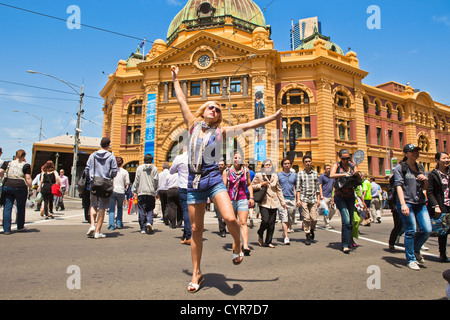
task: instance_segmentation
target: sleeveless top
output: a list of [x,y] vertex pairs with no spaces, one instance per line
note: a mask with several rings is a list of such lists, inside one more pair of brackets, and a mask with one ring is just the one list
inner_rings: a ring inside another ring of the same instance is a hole
[[55,174],[54,172],[50,173],[45,173],[47,172],[43,173],[43,182],[41,188],[41,193],[44,194],[51,194],[51,186],[56,183],[56,179]]
[[[193,186],[194,179],[196,174],[192,169],[191,165],[188,166],[189,170],[187,190],[189,192],[198,191],[202,192],[208,190],[219,183],[223,183],[223,179],[218,166],[218,159],[221,153],[222,147],[220,142],[221,138],[220,132],[217,129],[218,133],[212,134],[207,144],[202,156],[201,175],[198,185],[198,187],[196,190]],[[196,144],[197,142],[197,150],[201,150],[200,146],[203,144],[203,139],[198,138]],[[193,149],[189,148],[188,153],[188,161],[191,162]],[[199,155],[194,155],[195,157]]]
[[[354,188],[339,188],[341,189],[335,188],[335,193],[333,194],[343,197],[354,197]],[[336,172],[337,173],[343,173],[348,172],[353,174],[354,172],[354,166],[353,166],[349,164],[349,171],[345,171],[345,170],[342,165],[342,162],[338,162],[338,166]]]

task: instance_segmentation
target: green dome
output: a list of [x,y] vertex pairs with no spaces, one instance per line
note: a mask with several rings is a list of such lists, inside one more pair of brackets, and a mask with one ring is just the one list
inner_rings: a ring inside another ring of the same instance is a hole
[[302,50],[313,49],[314,47],[314,42],[319,38],[325,41],[325,45],[327,49],[333,51],[342,55],[344,55],[344,53],[342,49],[336,44],[330,41],[330,37],[323,36],[323,35],[318,32],[316,28],[315,27],[314,34],[304,39],[302,44],[297,48],[294,50]]
[[216,27],[225,24],[225,17],[229,16],[233,17],[233,25],[239,29],[251,32],[258,26],[266,27],[265,18],[260,8],[251,0],[188,0],[187,4],[175,17],[170,24],[167,35],[167,42],[171,43],[176,37],[177,32],[181,24],[185,23],[187,28],[192,30],[199,29],[204,29],[210,27]]

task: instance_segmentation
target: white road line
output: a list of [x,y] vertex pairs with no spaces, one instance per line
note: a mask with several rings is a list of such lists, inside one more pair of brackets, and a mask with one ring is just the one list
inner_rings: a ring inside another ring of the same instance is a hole
[[[366,241],[375,243],[380,244],[385,246],[389,246],[389,244],[384,242],[360,236],[359,238],[358,236],[358,240],[364,240]],[[331,229],[327,229],[323,227],[316,227],[319,229],[326,230],[324,231],[334,232],[340,234],[341,234],[341,231],[339,231]],[[423,249],[420,254],[438,258],[439,258],[439,256],[434,254],[423,252]],[[396,249],[403,250],[404,252],[405,248],[404,247],[396,246],[395,247]]]

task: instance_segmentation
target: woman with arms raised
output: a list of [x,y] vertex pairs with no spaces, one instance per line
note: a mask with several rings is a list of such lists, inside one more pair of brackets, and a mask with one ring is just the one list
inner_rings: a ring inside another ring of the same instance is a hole
[[222,114],[219,103],[215,101],[209,101],[203,104],[193,116],[180,85],[178,77],[179,71],[178,67],[172,66],[171,71],[176,95],[184,121],[188,128],[190,135],[188,149],[189,162],[188,193],[187,199],[190,223],[192,228],[191,247],[191,252],[193,267],[192,280],[188,287],[188,292],[197,292],[204,279],[200,269],[200,265],[203,245],[202,241],[204,222],[204,217],[207,199],[210,198],[219,211],[227,225],[228,229],[234,240],[232,260],[233,264],[240,264],[243,259],[242,247],[240,240],[240,228],[232,206],[231,201],[219,170],[218,164],[222,143],[222,135],[229,133],[227,137],[234,136],[247,130],[262,126],[281,117],[281,110],[270,116],[234,126],[226,127],[220,127],[222,120]]

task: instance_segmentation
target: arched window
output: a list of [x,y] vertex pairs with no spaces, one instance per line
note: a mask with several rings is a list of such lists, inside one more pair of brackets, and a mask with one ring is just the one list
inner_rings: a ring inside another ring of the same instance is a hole
[[127,111],[126,144],[131,145],[137,145],[141,143],[141,127],[143,99],[136,99],[129,104]]
[[367,98],[365,97],[364,96],[363,101],[364,113],[368,113],[369,107],[369,102]]
[[142,109],[143,101],[141,100],[135,100],[129,105],[128,110],[128,115],[141,115],[142,113]]
[[350,106],[350,99],[347,94],[342,91],[338,91],[335,95],[334,100],[335,106],[337,106],[343,108],[349,108]]
[[392,109],[393,109],[391,104],[389,102],[387,105],[386,103],[387,111],[387,118],[390,119],[391,119],[392,115]]
[[429,142],[426,136],[425,135],[421,135],[418,139],[418,145],[423,151],[428,152],[429,150]]
[[376,101],[375,104],[375,110],[376,110],[375,112],[377,116],[380,116],[381,110],[381,105],[379,101]]
[[304,91],[300,89],[291,89],[283,95],[282,100],[282,104],[284,105],[288,105],[288,104],[292,105],[307,104],[309,103],[309,98],[308,94]]

